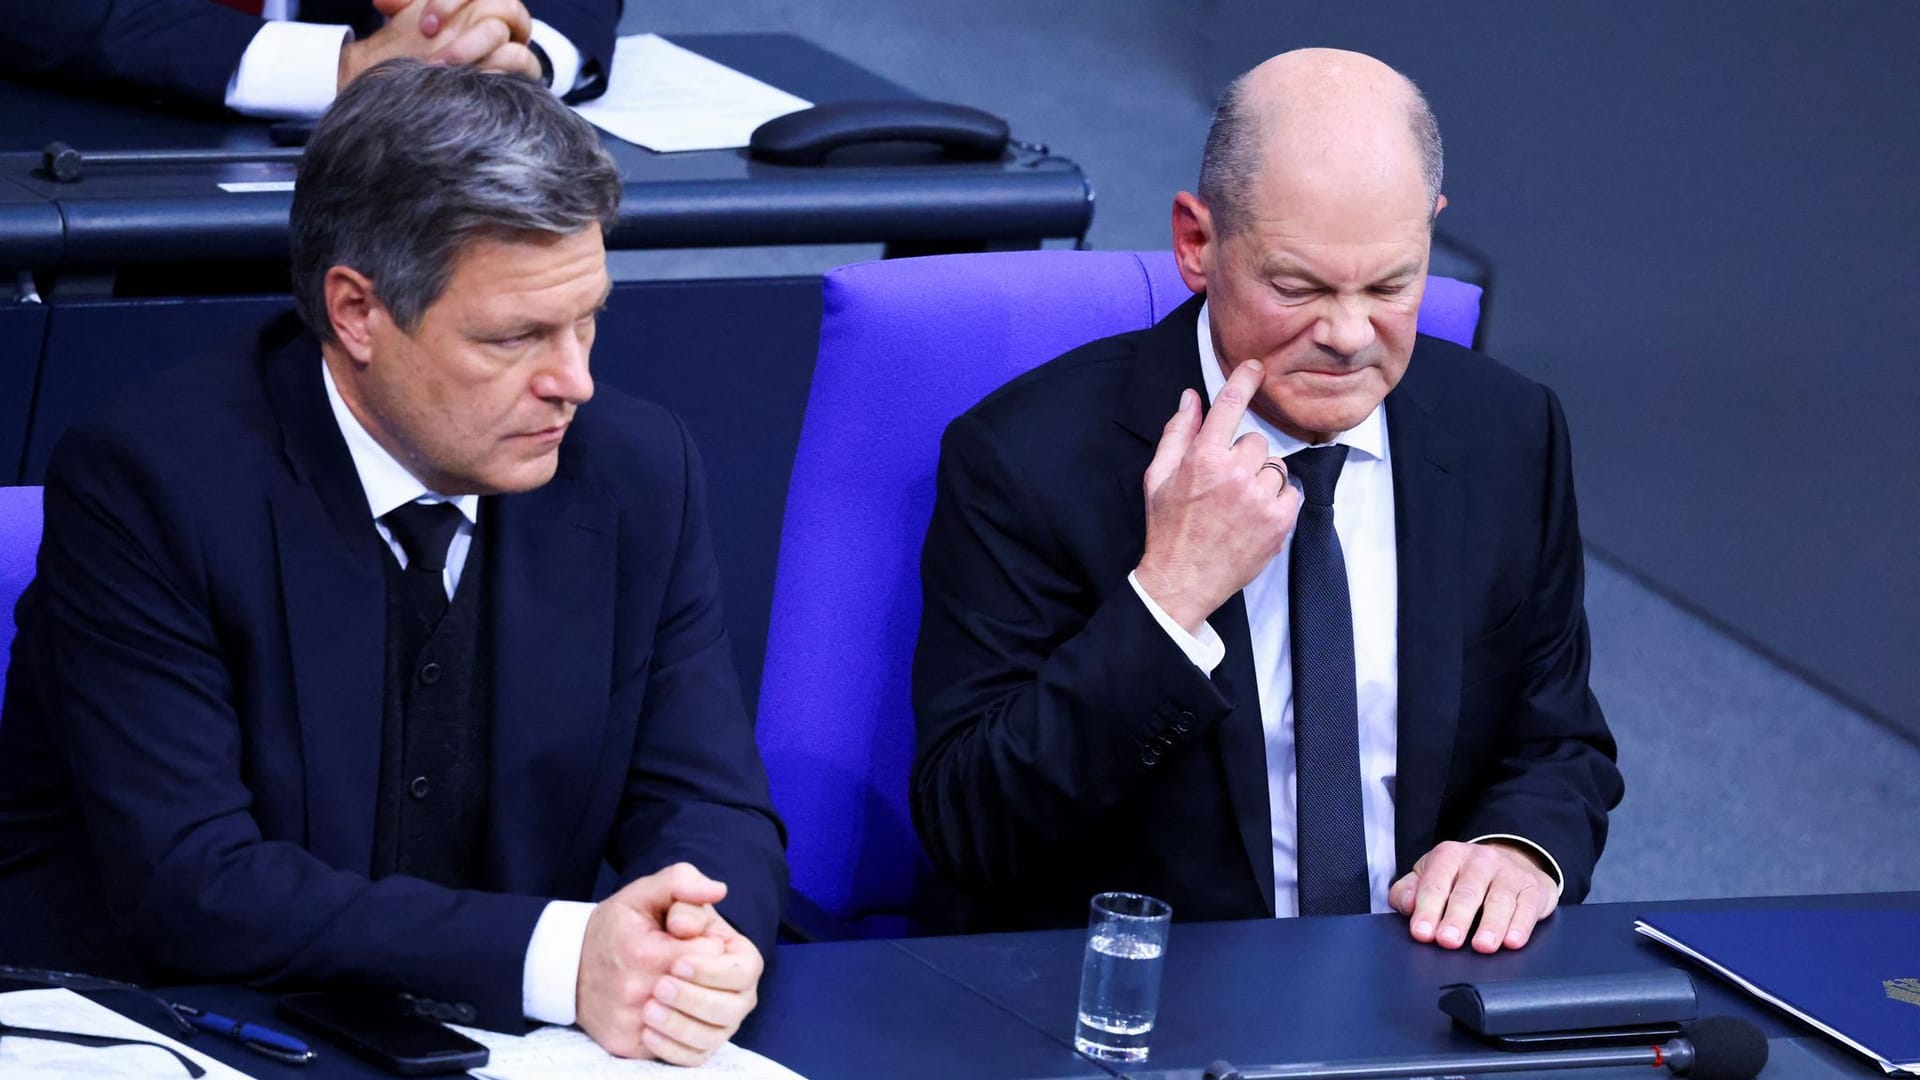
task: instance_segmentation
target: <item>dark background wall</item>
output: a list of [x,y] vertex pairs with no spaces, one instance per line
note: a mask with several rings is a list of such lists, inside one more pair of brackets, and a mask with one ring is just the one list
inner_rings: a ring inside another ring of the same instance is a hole
[[1324,3],[1215,0],[1203,65],[1206,95],[1272,52],[1310,44],[1353,48],[1377,55],[1419,81],[1437,112],[1446,142],[1448,206],[1440,225],[1490,254],[1497,274],[1487,351],[1557,388],[1573,423],[1585,536],[1594,549],[1864,708],[1920,736],[1920,435],[1920,143],[1920,3],[1836,3]]

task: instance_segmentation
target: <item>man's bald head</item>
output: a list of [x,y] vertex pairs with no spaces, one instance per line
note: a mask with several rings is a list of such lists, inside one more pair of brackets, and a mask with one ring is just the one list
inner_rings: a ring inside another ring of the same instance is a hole
[[1226,89],[1214,114],[1202,161],[1198,193],[1211,212],[1214,226],[1224,235],[1236,232],[1256,213],[1255,190],[1262,175],[1286,169],[1293,179],[1306,172],[1326,183],[1387,179],[1380,173],[1417,168],[1432,213],[1437,208],[1443,174],[1442,143],[1432,110],[1414,82],[1374,58],[1343,50],[1312,48],[1279,54],[1239,77]]

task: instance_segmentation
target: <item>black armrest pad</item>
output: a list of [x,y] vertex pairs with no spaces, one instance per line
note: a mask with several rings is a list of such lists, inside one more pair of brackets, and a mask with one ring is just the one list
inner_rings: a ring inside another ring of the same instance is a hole
[[1697,1014],[1697,996],[1691,977],[1676,968],[1653,972],[1521,979],[1455,984],[1444,987],[1438,1007],[1474,1033],[1495,1036],[1582,1030],[1641,1024],[1693,1020]]

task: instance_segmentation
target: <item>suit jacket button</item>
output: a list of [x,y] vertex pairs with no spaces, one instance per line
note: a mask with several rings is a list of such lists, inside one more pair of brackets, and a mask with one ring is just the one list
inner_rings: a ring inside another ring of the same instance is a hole
[[409,786],[410,793],[414,799],[425,799],[430,792],[430,781],[425,775],[414,777]]
[[1175,732],[1182,735],[1190,733],[1193,729],[1196,719],[1195,715],[1190,711],[1181,711],[1172,726]]
[[1157,764],[1161,756],[1161,750],[1156,746],[1149,743],[1141,745],[1139,757],[1143,765],[1152,766]]
[[417,674],[421,684],[431,686],[438,682],[442,673],[440,665],[436,662],[430,661],[420,667]]

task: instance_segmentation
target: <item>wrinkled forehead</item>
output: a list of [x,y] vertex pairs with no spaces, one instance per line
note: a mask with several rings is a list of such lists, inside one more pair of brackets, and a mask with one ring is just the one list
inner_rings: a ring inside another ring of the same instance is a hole
[[1429,247],[1431,209],[1419,180],[1380,174],[1365,182],[1341,183],[1332,173],[1295,172],[1290,176],[1270,175],[1254,185],[1246,222],[1229,241],[1246,268],[1265,275],[1298,271],[1323,280],[1376,280],[1407,269],[1424,267]]

